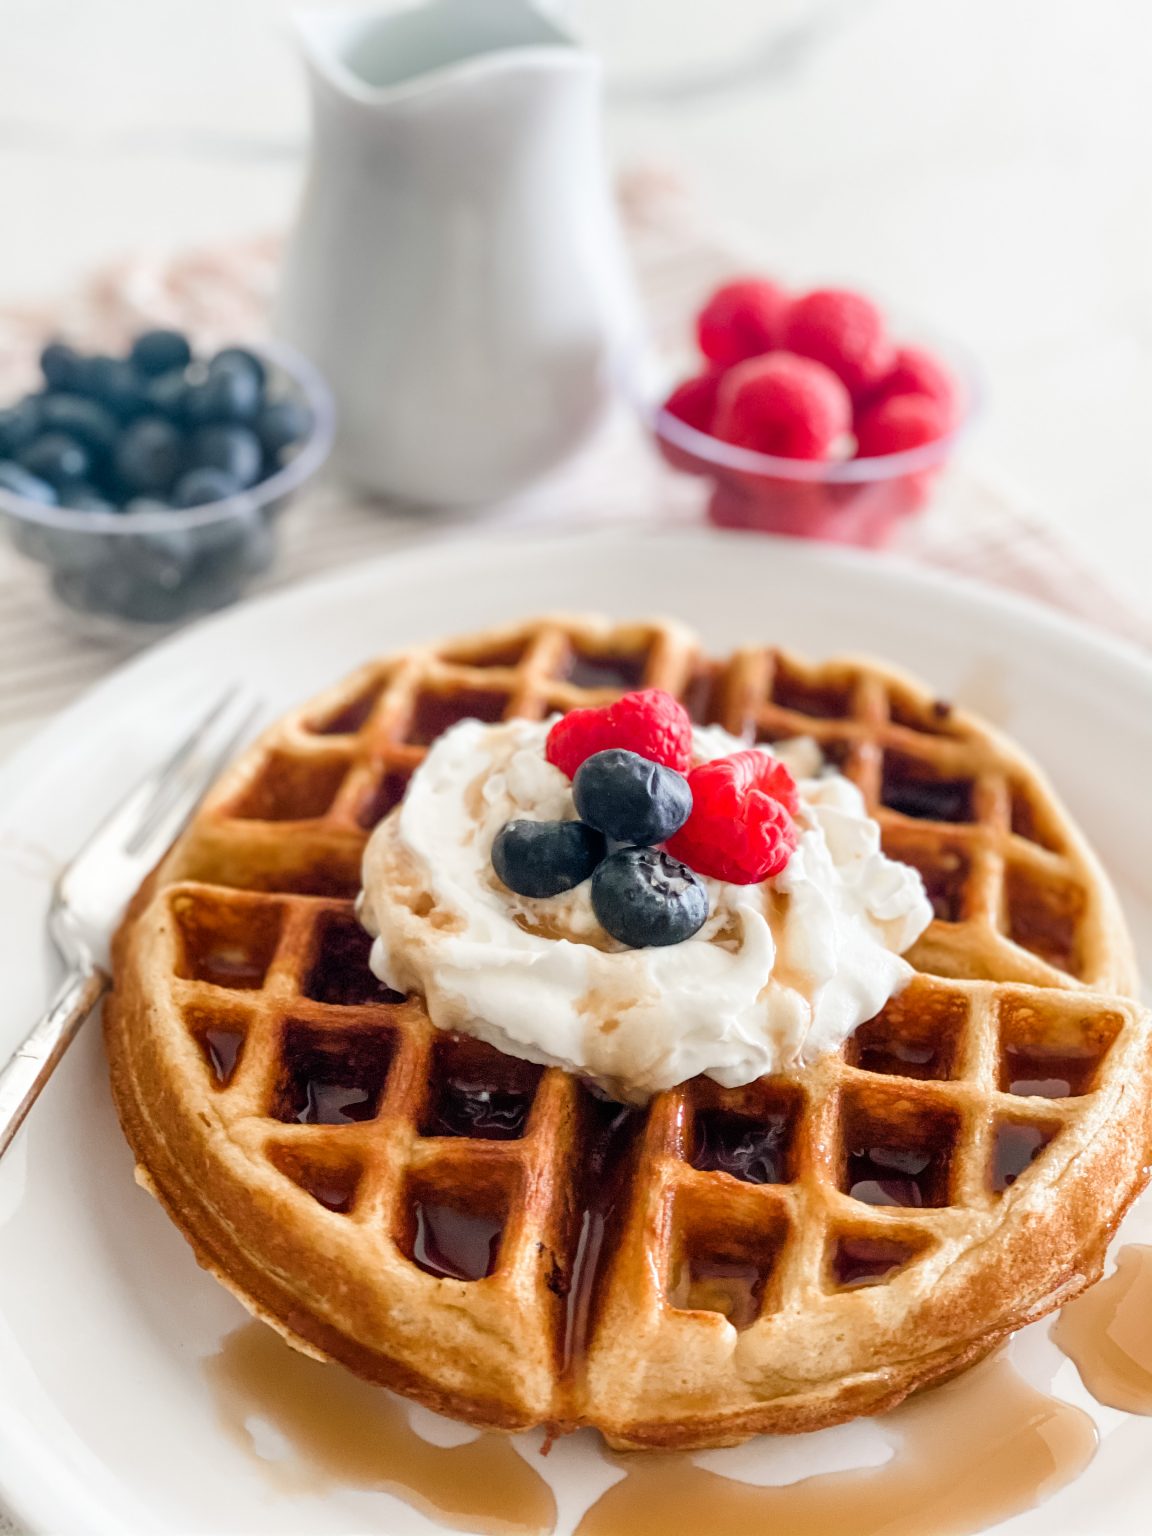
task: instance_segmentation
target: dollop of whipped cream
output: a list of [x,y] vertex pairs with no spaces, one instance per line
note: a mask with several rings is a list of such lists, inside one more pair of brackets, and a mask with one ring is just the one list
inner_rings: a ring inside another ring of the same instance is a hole
[[[933,915],[918,872],[883,855],[878,828],[854,783],[834,772],[821,773],[821,754],[808,737],[772,747],[799,780],[798,846],[783,873],[761,884],[742,886],[705,878],[711,914],[695,936],[677,945],[630,950],[608,937],[590,905],[590,882],[551,898],[519,896],[502,885],[491,866],[492,841],[509,819],[574,819],[572,783],[544,757],[550,722],[514,721],[492,725],[466,719],[439,738],[414,776],[400,806],[376,829],[365,852],[360,917],[374,940],[369,963],[389,988],[422,993],[434,1026],[478,1036],[505,1053],[587,1076],[616,1097],[636,1103],[701,1073],[730,1088],[810,1061],[837,1047],[905,985],[912,971],[900,956],[927,927]],[[747,745],[715,727],[693,731],[696,761],[727,755]]]

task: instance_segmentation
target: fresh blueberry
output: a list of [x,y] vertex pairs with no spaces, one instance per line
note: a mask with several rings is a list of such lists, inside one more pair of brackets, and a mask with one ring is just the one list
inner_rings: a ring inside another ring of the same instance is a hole
[[57,492],[49,482],[33,474],[20,464],[12,461],[0,461],[0,490],[43,504],[52,505],[57,502]]
[[72,608],[91,613],[109,615],[144,623],[167,624],[186,615],[187,605],[183,594],[141,584],[132,573],[121,565],[105,563],[90,570],[58,569],[52,580],[53,590],[61,601]]
[[121,421],[129,420],[144,413],[148,407],[145,391],[145,383],[125,359],[102,355],[98,355],[83,360],[79,376],[72,386],[75,390],[96,399]]
[[123,568],[144,584],[168,591],[178,590],[191,574],[198,553],[195,529],[173,527],[165,531],[141,533],[124,539],[121,560]]
[[273,520],[263,508],[241,506],[233,514],[202,526],[200,532],[204,557],[200,568],[208,578],[222,581],[233,576],[250,577],[264,570],[273,562],[276,546],[276,532]]
[[60,341],[52,341],[45,346],[40,355],[40,365],[42,374],[49,390],[72,390],[80,377],[85,361],[74,348]]
[[238,481],[221,469],[205,467],[190,470],[181,476],[171,492],[171,505],[176,508],[187,509],[223,500],[238,493],[242,488]]
[[268,456],[273,459],[286,448],[305,439],[312,429],[313,419],[311,411],[304,402],[294,398],[286,398],[265,403],[255,421],[255,430]]
[[25,555],[60,572],[88,572],[107,563],[110,555],[110,538],[86,531],[51,527],[27,521],[13,531],[13,538],[17,548]]
[[62,488],[59,497],[60,506],[73,510],[105,512],[114,513],[118,510],[114,504],[96,490],[91,484],[75,483]]
[[579,768],[572,784],[577,815],[615,841],[638,845],[651,845],[665,841],[686,822],[692,807],[692,793],[682,774],[623,749],[609,749],[593,754]]
[[225,357],[223,362],[215,358],[202,377],[192,378],[188,384],[184,407],[187,420],[194,425],[206,425],[218,422],[250,422],[257,416],[262,400],[262,381],[256,371],[245,361]]
[[189,444],[188,461],[190,469],[212,469],[222,471],[233,479],[240,488],[248,488],[261,477],[263,459],[260,441],[252,430],[241,425],[219,423],[201,428],[194,434]]
[[495,837],[491,858],[497,876],[510,890],[527,897],[550,897],[578,886],[593,873],[605,853],[605,840],[599,832],[579,821],[546,821],[514,820],[505,825]]
[[19,461],[30,473],[52,484],[58,491],[64,486],[84,481],[88,476],[92,466],[92,455],[83,443],[69,434],[51,430],[38,436],[18,453]]
[[123,508],[124,513],[128,515],[135,515],[143,513],[166,513],[171,511],[170,503],[159,498],[140,496],[133,498],[126,502]]
[[123,432],[115,451],[115,466],[120,482],[129,494],[166,495],[181,472],[184,462],[184,443],[181,433],[173,424],[160,416],[149,415],[132,422]]
[[250,371],[258,381],[261,391],[265,388],[267,377],[266,367],[263,359],[249,349],[237,346],[231,346],[220,350],[209,361],[209,372],[221,369],[229,369],[238,367]]
[[180,424],[184,420],[188,382],[184,368],[179,368],[162,374],[147,381],[144,391],[149,410]]
[[97,455],[110,456],[114,450],[119,434],[119,424],[109,411],[95,401],[74,393],[63,392],[47,394],[40,403],[40,415],[44,429],[64,432],[84,444]]
[[673,945],[685,941],[698,931],[708,917],[707,890],[695,873],[657,848],[621,848],[600,862],[591,880],[591,903],[601,925],[613,938],[632,948]]
[[28,397],[0,411],[0,457],[6,457],[17,452],[34,438],[41,428],[43,400],[37,397]]
[[182,331],[166,328],[157,328],[142,333],[133,342],[130,353],[130,361],[136,372],[149,378],[185,368],[192,359],[192,351],[188,339]]

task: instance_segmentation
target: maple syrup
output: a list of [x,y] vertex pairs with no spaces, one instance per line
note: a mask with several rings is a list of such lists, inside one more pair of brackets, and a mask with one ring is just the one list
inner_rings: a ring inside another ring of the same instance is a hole
[[885,754],[881,799],[884,806],[909,818],[951,823],[968,823],[973,820],[972,785],[967,779],[950,780],[936,777],[930,768],[900,754],[889,752]]
[[679,1263],[668,1291],[668,1302],[677,1309],[718,1312],[738,1330],[746,1328],[759,1316],[766,1278],[759,1265],[749,1260],[701,1257],[690,1255]]
[[1052,1098],[1076,1097],[1091,1090],[1100,1057],[1098,1052],[1090,1049],[1075,1053],[1046,1052],[1037,1046],[1017,1046],[1010,1044],[1005,1047],[1001,1064],[1000,1087],[1013,1095]]
[[851,685],[846,683],[810,681],[798,673],[794,672],[777,663],[772,688],[772,701],[783,709],[821,719],[845,719],[851,714],[852,702]]
[[216,1083],[221,1087],[227,1087],[234,1075],[246,1037],[242,1030],[233,1030],[222,1028],[205,1028],[201,1037],[202,1046],[208,1059]]
[[837,1286],[842,1289],[852,1289],[865,1285],[874,1284],[886,1279],[905,1264],[917,1251],[912,1244],[895,1239],[861,1236],[844,1236],[837,1243],[833,1252],[832,1271]]
[[577,1219],[577,1239],[570,1274],[560,1282],[566,1292],[565,1323],[562,1344],[562,1365],[565,1372],[579,1369],[588,1340],[597,1283],[607,1251],[617,1203],[626,1186],[625,1175],[642,1117],[635,1108],[602,1098],[585,1088],[581,1094],[586,1122],[584,1141],[584,1173]]
[[282,911],[272,902],[235,902],[225,899],[211,899],[187,894],[173,899],[172,907],[182,941],[177,973],[182,977],[231,990],[255,990],[261,988],[279,942]]
[[673,1536],[686,1531],[704,1536],[970,1536],[1044,1501],[1081,1474],[1095,1453],[1098,1435],[1088,1414],[1032,1389],[1002,1358],[981,1365],[948,1384],[913,1399],[879,1422],[900,1436],[893,1459],[880,1466],[812,1476],[788,1485],[759,1487],[727,1479],[681,1455],[605,1455],[626,1474],[605,1493],[580,1522],[575,1536]]
[[850,1197],[869,1205],[919,1208],[944,1204],[944,1183],[946,1179],[946,1157],[930,1149],[915,1149],[886,1145],[873,1145],[850,1150],[847,1161],[846,1187]]
[[452,726],[465,719],[474,719],[489,723],[500,721],[508,704],[508,696],[500,692],[467,689],[448,692],[425,691],[418,695],[406,738],[409,743],[417,745],[430,745]]
[[567,674],[568,681],[577,687],[588,689],[614,689],[625,691],[637,690],[641,685],[646,664],[646,656],[602,653],[586,653],[578,650],[573,653]]
[[195,974],[197,979],[212,985],[231,990],[256,990],[262,986],[267,968],[266,959],[239,946],[219,946],[204,951],[198,956]]
[[[947,1080],[954,1075],[959,1040],[967,1020],[966,1000],[939,998],[929,1000],[902,1001],[898,998],[889,1003],[881,1013],[860,1026],[847,1043],[846,1060],[857,1069],[876,1075],[905,1077],[920,1080]],[[895,849],[893,856],[905,860],[903,850]]]
[[[505,1437],[486,1433],[462,1445],[444,1448],[427,1442],[410,1427],[407,1409],[389,1394],[334,1365],[325,1365],[295,1352],[262,1323],[250,1322],[227,1337],[218,1353],[204,1363],[222,1423],[230,1438],[258,1461],[282,1493],[320,1495],[338,1486],[387,1492],[445,1527],[488,1536],[549,1536],[556,1524],[556,1501],[548,1484]],[[289,1450],[283,1459],[271,1460],[257,1450],[262,1441],[252,1426],[262,1420],[279,1433]]]
[[1049,1142],[1055,1132],[1048,1128],[1002,1121],[996,1128],[990,1177],[993,1191],[999,1193],[1011,1186]]
[[1081,1296],[1069,1303],[1059,1315],[1050,1337],[1077,1366],[1084,1384],[1099,1402],[1129,1413],[1152,1415],[1152,1246],[1130,1244],[1119,1251],[1115,1272]]
[[467,1281],[482,1279],[495,1270],[504,1220],[481,1212],[463,1210],[451,1205],[418,1201],[413,1206],[414,1230],[411,1257],[419,1267],[436,1276]]
[[1072,974],[1079,974],[1079,920],[1084,896],[1072,886],[1046,874],[1041,876],[1026,867],[1009,862],[1005,877],[1005,906],[1009,938],[1056,967]]
[[308,974],[304,987],[305,995],[316,1001],[341,1006],[357,1006],[375,1003],[396,1003],[404,1001],[403,995],[386,987],[371,971],[369,963],[372,939],[354,917],[330,917],[321,933],[317,956]]
[[357,823],[362,829],[371,830],[403,799],[408,784],[408,774],[397,771],[389,771],[373,788],[361,803],[357,811]]
[[698,1170],[723,1172],[744,1182],[756,1184],[776,1184],[787,1182],[790,1176],[789,1166],[791,1126],[789,1113],[783,1110],[765,1116],[762,1121],[720,1112],[702,1112],[696,1116],[695,1142],[691,1162]]
[[531,1095],[489,1086],[462,1076],[449,1076],[442,1082],[425,1134],[495,1140],[512,1140],[522,1137],[531,1103]]
[[381,684],[374,682],[369,688],[338,708],[336,712],[320,719],[308,722],[307,729],[315,735],[351,735],[357,733],[367,722],[380,696]]
[[906,1041],[894,1039],[863,1045],[857,1052],[855,1064],[862,1070],[878,1074],[895,1075],[924,1080],[937,1076],[936,1066],[939,1052],[935,1044]]
[[420,1124],[421,1135],[494,1140],[514,1140],[522,1138],[543,1068],[512,1058],[466,1036],[442,1034],[435,1043],[429,1104]]
[[963,919],[970,867],[967,857],[958,850],[941,848],[930,850],[915,848],[905,848],[898,851],[899,860],[914,866],[920,872],[935,919],[945,922],[957,922]]
[[357,1171],[343,1172],[316,1168],[299,1181],[311,1196],[328,1209],[339,1214],[347,1214],[354,1205],[359,1176]]
[[[917,1396],[879,1422],[899,1439],[893,1458],[880,1466],[811,1476],[788,1485],[761,1487],[735,1481],[698,1465],[687,1455],[601,1453],[626,1474],[584,1514],[575,1536],[661,1536],[690,1531],[702,1536],[964,1536],[970,1536],[1048,1499],[1079,1476],[1094,1456],[1098,1436],[1090,1416],[1031,1387],[1001,1357],[977,1367],[944,1386]],[[292,1351],[265,1325],[252,1321],[227,1337],[204,1367],[227,1435],[259,1463],[284,1495],[319,1495],[339,1486],[387,1492],[443,1526],[487,1536],[551,1536],[556,1524],[556,1501],[545,1479],[504,1437],[486,1434],[455,1448],[431,1445],[411,1429],[405,1407],[384,1391]],[[261,1423],[272,1426],[289,1450],[277,1460],[261,1453]],[[1151,1286],[1152,1263],[1140,1262]]]
[[283,1066],[272,1109],[273,1117],[288,1123],[334,1125],[365,1121],[376,1117],[392,1055],[393,1039],[389,1030],[377,1028],[347,1031],[315,1030],[306,1025],[290,1021],[285,1028]]

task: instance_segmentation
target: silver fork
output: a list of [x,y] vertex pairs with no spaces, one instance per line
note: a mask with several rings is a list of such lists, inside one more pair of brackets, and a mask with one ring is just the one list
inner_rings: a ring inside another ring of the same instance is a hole
[[218,699],[166,762],[147,776],[107,817],[56,881],[50,903],[47,928],[68,972],[42,1018],[0,1071],[0,1158],[7,1150],[24,1119],[74,1037],[110,987],[110,939],[136,889],[178,835],[215,777],[253,723],[257,710],[254,702],[232,688]]

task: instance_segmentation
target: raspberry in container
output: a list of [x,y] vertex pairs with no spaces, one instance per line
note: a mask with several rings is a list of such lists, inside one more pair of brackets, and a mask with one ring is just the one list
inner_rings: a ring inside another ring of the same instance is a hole
[[980,396],[972,363],[954,346],[892,331],[880,306],[852,289],[820,288],[794,294],[767,277],[738,277],[716,289],[696,316],[697,357],[679,369],[669,389],[667,366],[662,380],[639,385],[643,413],[660,452],[675,468],[711,481],[708,516],[715,525],[868,546],[886,545],[930,500],[934,484],[975,417]]

